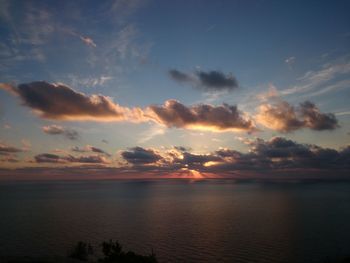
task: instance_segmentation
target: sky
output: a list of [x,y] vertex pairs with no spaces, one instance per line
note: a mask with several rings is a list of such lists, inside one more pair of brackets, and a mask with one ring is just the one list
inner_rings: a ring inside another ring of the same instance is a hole
[[191,178],[328,179],[349,178],[350,170],[350,31],[350,1],[265,1],[261,0],[237,1],[167,1],[145,0],[85,1],[16,1],[0,0],[0,180],[141,178]]

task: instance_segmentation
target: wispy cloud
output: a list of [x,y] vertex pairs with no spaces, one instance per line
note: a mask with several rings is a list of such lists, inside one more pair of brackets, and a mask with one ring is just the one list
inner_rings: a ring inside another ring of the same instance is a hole
[[[344,62],[340,62],[329,64],[324,65],[322,69],[315,71],[309,71],[302,77],[298,80],[302,83],[293,87],[286,89],[280,91],[281,95],[289,95],[297,93],[301,93],[310,92],[317,88],[321,88],[323,86],[327,84],[332,80],[339,76],[343,76],[350,73],[350,62],[346,61]],[[321,93],[324,93],[332,90],[335,88],[330,88],[324,87]]]
[[155,137],[159,135],[164,135],[166,131],[166,128],[163,126],[156,125],[152,125],[150,128],[141,133],[140,138],[137,142],[142,144],[147,142],[151,140]]
[[42,131],[47,134],[54,135],[62,135],[66,138],[72,140],[77,140],[80,136],[78,132],[76,130],[72,129],[68,129],[58,125],[51,125],[47,126],[43,126],[42,128]]
[[84,146],[86,147],[81,148],[76,146],[71,148],[71,151],[81,153],[91,152],[105,155],[109,157],[111,156],[111,155],[102,149],[94,146],[88,145]]
[[295,63],[296,59],[296,57],[292,56],[290,57],[289,57],[285,59],[285,63],[291,68],[294,63]]

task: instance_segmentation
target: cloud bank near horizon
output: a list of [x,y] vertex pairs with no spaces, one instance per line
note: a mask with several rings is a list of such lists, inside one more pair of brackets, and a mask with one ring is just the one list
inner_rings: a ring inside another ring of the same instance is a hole
[[[281,178],[327,178],[331,179],[344,178],[349,178],[350,162],[350,146],[345,147],[338,150],[321,147],[316,145],[299,143],[282,137],[274,137],[269,140],[258,139],[246,141],[249,149],[246,153],[224,147],[208,153],[196,153],[185,147],[175,147],[168,149],[145,148],[138,146],[121,151],[115,156],[117,162],[100,151],[95,151],[90,147],[91,155],[86,155],[87,150],[76,155],[69,153],[63,154],[43,153],[34,155],[32,162],[39,164],[42,168],[47,167],[41,165],[50,165],[49,169],[58,170],[63,169],[67,172],[70,168],[72,172],[69,176],[74,178],[75,173],[80,174],[86,169],[94,169],[96,178],[103,176],[105,171],[114,171],[114,178],[122,176],[137,178],[151,177],[160,178],[194,177],[199,178]],[[0,175],[17,173],[25,175],[25,171],[31,172],[34,168],[29,167],[12,170],[0,169]]]

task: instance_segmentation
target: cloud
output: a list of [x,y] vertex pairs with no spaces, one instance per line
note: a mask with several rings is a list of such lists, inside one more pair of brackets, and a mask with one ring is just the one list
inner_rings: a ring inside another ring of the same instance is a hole
[[97,46],[93,40],[94,39],[88,38],[90,37],[79,36],[80,38],[86,45],[96,48]]
[[330,113],[321,113],[319,109],[311,102],[307,101],[300,103],[298,107],[294,107],[285,101],[279,101],[274,104],[269,104],[267,103],[263,104],[259,107],[259,111],[255,119],[259,123],[271,129],[283,132],[289,132],[300,129],[304,128],[308,128],[319,131],[326,130],[333,130],[339,127],[338,122],[334,114]]
[[112,2],[111,1],[111,5],[108,9],[109,15],[119,24],[123,24],[125,23],[127,18],[139,9],[144,6],[147,1],[137,0],[116,0]]
[[169,69],[169,74],[172,79],[179,82],[190,82],[194,81],[193,76],[190,75],[186,73],[181,72],[181,71],[174,69],[170,70]]
[[64,29],[66,28],[62,29],[63,31],[68,33],[78,38],[85,44],[88,46],[96,48],[97,46],[92,38],[84,36],[70,29]]
[[16,153],[23,152],[23,149],[22,149],[8,145],[9,144],[5,144],[0,142],[0,155],[6,155]]
[[192,148],[188,148],[183,146],[174,146],[174,150],[175,148],[177,151],[184,152],[192,150],[190,149]]
[[[257,139],[249,143],[249,152],[241,152],[231,149],[220,149],[216,151],[204,154],[192,153],[184,147],[176,148],[162,153],[152,149],[147,150],[140,147],[136,147],[122,153],[123,158],[131,164],[133,172],[144,173],[155,172],[163,174],[175,174],[177,175],[191,171],[201,174],[213,175],[215,177],[226,177],[237,176],[241,178],[253,176],[257,178],[276,177],[286,176],[306,178],[317,176],[330,176],[330,171],[337,171],[337,176],[348,176],[350,168],[350,146],[344,148],[339,150],[324,148],[316,145],[299,143],[282,137],[273,137],[269,140]],[[119,169],[127,169],[125,166]]]
[[0,162],[17,163],[21,161],[16,157],[14,156],[9,155],[11,156],[6,156],[0,159]]
[[92,47],[97,47],[97,46],[93,39],[89,37],[84,36],[68,28],[60,28],[60,30],[64,32],[69,34],[78,38],[86,45]]
[[256,130],[252,120],[248,119],[244,114],[237,109],[237,107],[226,104],[219,106],[214,106],[207,104],[201,104],[189,107],[186,106],[175,100],[167,100],[164,105],[161,106],[153,105],[148,108],[148,116],[155,121],[168,127],[186,128],[199,130],[222,131],[251,131]]
[[24,84],[21,84],[16,87],[8,84],[2,84],[0,87],[18,96],[22,100],[23,104],[29,107],[41,117],[48,119],[61,120],[81,120],[104,121],[121,121],[126,119],[128,115],[133,115],[135,121],[139,110],[135,109],[131,110],[114,103],[109,97],[95,94],[88,96],[83,93],[78,92],[63,84],[52,84],[42,81]]
[[12,127],[10,124],[6,123],[3,125],[4,130],[5,129],[11,129]]
[[28,150],[28,146],[27,148],[25,144],[23,148],[18,148],[7,144],[5,143],[0,142],[0,162],[15,163],[19,162],[20,161],[18,158],[17,154],[20,153],[24,152]]
[[336,82],[333,84],[326,85],[324,88],[318,89],[314,92],[310,93],[307,95],[308,97],[322,95],[331,92],[342,90],[348,88],[350,85],[350,79],[344,79],[346,80],[341,80]]
[[248,153],[242,153],[234,150],[224,149],[218,151],[213,154],[219,156],[223,159],[215,165],[208,167],[211,171],[222,172],[245,171],[250,170],[262,174],[271,172],[278,175],[282,175],[294,171],[296,176],[301,174],[305,175],[316,172],[316,174],[322,171],[329,171],[333,169],[338,170],[350,170],[349,162],[350,154],[349,146],[338,151],[334,149],[324,148],[315,145],[298,143],[283,137],[273,137],[269,140],[258,139],[250,143],[250,149]]
[[97,155],[93,155],[81,156],[75,157],[77,156],[67,155],[65,156],[47,153],[43,153],[35,156],[34,157],[35,162],[40,163],[83,163],[104,164],[108,164],[109,162],[105,157]]
[[31,147],[32,145],[30,141],[26,139],[22,139],[21,142],[23,151],[28,151]]
[[295,108],[285,101],[281,101],[273,105],[268,103],[260,105],[258,114],[256,117],[257,122],[271,129],[284,132],[287,132],[299,129],[303,127],[303,121],[298,118]]
[[145,149],[141,147],[134,147],[127,151],[122,151],[121,155],[127,162],[132,164],[135,165],[139,165],[150,164],[155,163],[161,159],[162,159],[162,157],[152,149]]
[[[123,107],[113,102],[109,97],[94,94],[90,96],[78,92],[63,84],[52,84],[43,81],[21,84],[16,87],[9,84],[1,83],[0,88],[5,90],[19,97],[25,105],[29,107],[41,117],[49,119],[60,120],[112,121],[145,122],[152,121],[170,127],[210,131],[216,132],[223,131],[245,131],[249,132],[257,130],[252,119],[242,112],[238,110],[237,106],[225,104],[218,106],[207,104],[201,104],[190,106],[186,106],[175,100],[168,100],[162,105],[151,105],[144,109]],[[338,128],[338,122],[334,114],[321,112],[313,103],[307,101],[295,107],[284,101],[279,100],[274,104],[264,103],[259,107],[259,111],[255,119],[259,123],[271,129],[284,132],[288,132],[304,128],[309,128],[313,130],[332,130]],[[43,127],[43,131],[49,134],[62,134],[73,141],[79,136],[76,131],[55,125]],[[154,135],[161,134],[165,131],[156,128]]]
[[222,90],[231,91],[239,87],[238,82],[235,77],[231,74],[226,75],[222,72],[213,70],[207,72],[199,70],[192,74],[185,73],[175,69],[169,70],[169,76],[174,80],[181,83],[188,83],[200,89],[207,91],[224,91]]
[[297,59],[293,56],[292,56],[290,57],[289,57],[285,59],[285,63],[289,66],[293,66],[291,65],[294,64],[296,60]]
[[[35,155],[34,160],[38,163],[55,163],[54,168],[36,169],[36,175],[43,174],[50,176],[59,171],[55,169],[60,169],[58,174],[62,176],[82,175],[87,174],[96,178],[105,176],[129,178],[156,177],[212,177],[246,179],[252,178],[259,179],[315,179],[319,178],[326,179],[349,178],[350,170],[350,146],[336,150],[311,144],[304,144],[282,137],[273,137],[268,140],[258,138],[247,142],[249,149],[245,153],[233,149],[223,148],[207,153],[195,153],[185,147],[173,148],[169,150],[160,150],[135,147],[121,152],[121,156],[128,164],[120,163],[119,167],[109,167],[105,165],[110,163],[106,157],[97,155],[74,156],[69,154],[63,155],[46,153]],[[27,171],[30,175],[33,168],[16,169],[14,172],[3,167],[0,171],[1,175],[18,175],[23,174]]]
[[210,162],[214,162],[223,160],[219,157],[211,154],[195,154],[187,152],[183,152],[182,154],[182,158],[180,159],[180,163],[184,164],[186,167],[195,168],[194,166],[203,166],[205,163]]
[[77,75],[71,74],[67,74],[67,78],[69,79],[69,83],[73,86],[82,86],[90,88],[93,87],[103,86],[108,82],[113,79],[113,77],[105,75],[84,77]]
[[[299,79],[300,84],[290,88],[281,91],[281,95],[289,95],[297,93],[303,93],[311,91],[317,89],[316,94],[320,90],[324,93],[333,90],[326,87],[330,84],[329,82],[338,78],[342,76],[345,77],[350,73],[350,63],[346,57],[345,61],[338,61],[333,63],[329,63],[325,65],[320,69],[315,71],[308,71],[304,76]],[[344,84],[343,82],[339,85]],[[346,81],[345,79],[341,81]],[[330,85],[335,85],[334,83]],[[325,86],[325,88],[321,88]]]
[[304,120],[305,126],[313,130],[319,130],[317,131],[326,130],[331,130],[335,129],[339,127],[338,122],[334,114],[330,113],[324,114],[326,113],[321,113],[317,107],[312,103],[308,101],[304,101],[306,102],[300,104],[300,109],[301,114],[304,118]]
[[140,138],[138,141],[138,143],[145,143],[151,140],[157,136],[165,134],[166,130],[165,132],[166,128],[165,127],[157,125],[152,125],[150,128],[144,131],[140,134]]
[[89,145],[84,146],[86,147],[81,148],[77,146],[71,148],[72,151],[75,152],[83,153],[90,152],[98,153],[103,154],[107,156],[111,156],[111,155],[102,149]]
[[58,155],[54,154],[46,153],[42,153],[44,154],[39,154],[34,157],[34,158],[37,163],[62,163],[66,162],[66,160]]
[[48,126],[43,126],[42,129],[44,133],[52,135],[62,135],[71,140],[75,140],[79,138],[79,133],[76,131],[72,129],[67,129],[61,126],[55,125],[50,125]]
[[104,164],[106,164],[111,163],[105,157],[98,155],[89,155],[87,156],[77,156],[79,157],[70,156],[66,158],[69,162],[84,163]]
[[231,90],[238,87],[238,83],[236,79],[230,74],[225,76],[222,72],[218,71],[209,71],[211,72],[198,71],[197,74],[201,82],[201,84],[209,90],[211,89],[218,90],[222,90],[224,89]]
[[350,157],[350,150],[349,146],[338,151],[334,149],[324,148],[316,145],[308,144],[301,144],[291,140],[281,137],[274,137],[267,141],[260,139],[257,140],[252,144],[253,148],[252,152],[260,159],[264,159],[268,160],[270,169],[289,169],[293,168],[306,169],[342,169],[344,168],[349,169],[350,167],[348,162]]
[[[255,127],[253,122],[235,106],[224,104],[220,106],[213,106],[209,104],[201,104],[188,107],[175,100],[169,100],[165,102],[163,106],[152,105],[143,110],[140,108],[127,108],[114,103],[109,97],[94,94],[90,96],[78,92],[63,84],[52,84],[42,81],[25,84],[21,84],[16,87],[8,84],[2,83],[0,87],[17,96],[22,100],[23,104],[29,107],[41,117],[46,119],[63,120],[108,121],[146,122],[151,121],[170,127],[185,128],[212,131],[253,131]],[[57,127],[51,128],[53,132],[61,133],[62,128]],[[160,129],[156,134],[161,134]],[[48,134],[50,129],[46,128]]]
[[103,150],[99,148],[92,146],[88,146],[92,152],[106,154],[104,155],[110,156],[110,154],[109,154]]

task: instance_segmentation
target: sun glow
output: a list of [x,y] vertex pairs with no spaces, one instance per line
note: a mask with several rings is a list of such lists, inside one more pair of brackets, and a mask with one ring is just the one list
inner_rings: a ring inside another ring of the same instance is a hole
[[218,165],[222,162],[214,161],[210,161],[203,164],[205,165],[203,166],[208,167]]

